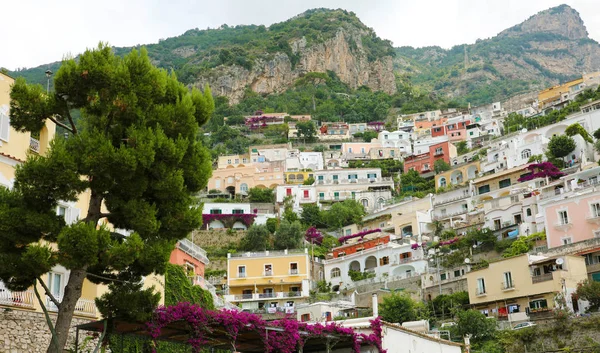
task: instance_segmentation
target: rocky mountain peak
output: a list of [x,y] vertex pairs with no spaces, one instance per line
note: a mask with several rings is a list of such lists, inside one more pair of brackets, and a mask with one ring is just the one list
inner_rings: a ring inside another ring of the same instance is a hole
[[572,40],[588,38],[588,33],[583,21],[576,10],[567,5],[563,4],[540,12],[523,22],[500,33],[499,36],[518,36],[523,34],[543,32],[557,34]]

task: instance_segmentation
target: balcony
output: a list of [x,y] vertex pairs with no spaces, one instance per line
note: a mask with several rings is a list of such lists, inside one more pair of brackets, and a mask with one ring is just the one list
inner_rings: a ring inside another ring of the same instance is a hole
[[573,224],[568,221],[564,222],[559,222],[554,224],[554,228],[558,230],[567,230],[573,226]]
[[[97,317],[97,309],[94,300],[83,299],[79,299],[76,304],[74,314],[79,315],[93,317]],[[49,311],[59,311],[55,304],[51,301],[49,297],[46,297],[46,306]],[[63,299],[60,297],[55,297],[59,302]]]
[[177,243],[177,248],[196,259],[204,263],[204,264],[208,264],[209,262],[206,251],[194,243],[187,239],[182,239]]
[[593,214],[593,213],[586,216],[586,221],[589,223],[596,224],[600,224],[600,214]]
[[264,270],[263,276],[268,277],[273,276],[273,271],[271,270],[266,270],[265,272]]
[[40,149],[40,141],[32,137],[30,137],[30,143],[29,148],[32,152],[39,153]]
[[600,263],[595,263],[593,264],[586,264],[586,268],[588,273],[591,273],[600,272]]
[[534,276],[532,278],[532,283],[534,284],[553,280],[553,274],[551,273],[547,273],[549,274],[545,274]]
[[238,273],[237,277],[240,278],[246,278],[246,273]]
[[298,291],[291,291],[289,292],[280,292],[258,293],[253,293],[233,295],[225,295],[224,298],[227,301],[233,302],[248,301],[254,301],[268,299],[276,299],[297,298],[302,297],[302,292]]
[[476,288],[476,295],[479,296],[483,296],[487,295],[485,288]]
[[434,156],[439,156],[444,155],[444,151],[443,150],[441,151],[436,151],[434,152]]
[[468,209],[461,209],[463,210],[455,211],[455,212],[438,215],[434,215],[433,218],[434,221],[440,220],[456,216],[468,213]]
[[502,282],[502,290],[505,291],[514,290],[515,288],[515,286],[513,282]]
[[297,269],[290,269],[289,272],[290,275],[297,275],[299,274],[299,270]]
[[0,288],[0,305],[12,306],[16,307],[27,308],[34,308],[34,294],[32,290],[30,290],[19,292],[13,292],[3,288]]

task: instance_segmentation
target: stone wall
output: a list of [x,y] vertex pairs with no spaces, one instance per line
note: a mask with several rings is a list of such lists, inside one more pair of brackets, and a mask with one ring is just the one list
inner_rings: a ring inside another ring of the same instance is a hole
[[[39,353],[46,352],[51,339],[51,335],[45,320],[43,313],[21,310],[13,310],[9,308],[0,308],[0,352],[5,353]],[[90,320],[74,318],[72,322],[72,326],[67,344],[66,349],[74,349],[75,335],[75,326],[85,323],[90,322]],[[79,342],[82,343],[85,337],[91,335],[92,332],[80,331],[79,336]],[[95,342],[90,341],[87,348],[94,348]],[[56,319],[56,315],[51,314],[50,316],[54,323]]]
[[243,231],[223,230],[214,229],[212,230],[196,230],[193,232],[193,236],[190,236],[190,241],[193,237],[193,242],[197,245],[205,249],[209,247],[225,247],[229,244],[234,244],[239,245],[240,241],[245,237],[247,231]]

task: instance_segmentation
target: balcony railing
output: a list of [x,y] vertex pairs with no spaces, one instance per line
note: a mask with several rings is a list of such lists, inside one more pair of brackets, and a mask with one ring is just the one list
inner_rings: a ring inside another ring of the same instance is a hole
[[443,219],[460,215],[468,213],[468,209],[463,209],[452,213],[448,213],[439,215],[434,215],[433,220],[439,220]]
[[[76,302],[75,309],[75,314],[87,316],[96,317],[97,315],[97,310],[94,300],[80,299]],[[47,296],[46,299],[46,306],[49,311],[58,311],[58,309],[52,300]],[[60,302],[62,301],[62,297],[54,297]]]
[[595,214],[591,213],[593,214],[588,214],[588,216],[586,216],[586,221],[589,223],[596,223],[600,222],[600,214]]
[[210,263],[209,262],[206,251],[194,243],[187,239],[183,239],[178,242],[177,247],[184,252],[193,257],[206,264]]
[[264,270],[263,276],[273,276],[273,271],[271,270],[266,270],[265,272]]
[[441,199],[436,201],[435,200],[434,205],[438,205],[452,202],[468,198],[471,196],[467,193],[465,194],[445,199],[439,198]]
[[299,274],[299,273],[298,269],[290,269],[289,274],[291,275],[295,275]]
[[11,306],[27,308],[33,308],[34,304],[34,295],[33,291],[29,290],[20,292],[13,292],[3,288],[0,291],[0,305],[4,305]]
[[553,274],[551,273],[547,273],[549,274],[545,274],[534,276],[532,278],[532,282],[533,284],[547,281],[551,281],[553,278]]
[[40,141],[32,137],[30,137],[30,144],[29,146],[30,150],[36,153],[39,153],[40,149]]
[[246,278],[246,273],[238,273],[237,277],[240,278]]
[[554,228],[560,230],[564,230],[570,228],[572,225],[573,224],[568,221],[564,222],[558,222],[554,224]]
[[288,292],[280,292],[258,293],[252,293],[236,295],[224,295],[225,300],[230,301],[248,301],[266,299],[276,299],[293,298],[302,297],[302,291],[292,291]]
[[515,289],[515,286],[513,282],[502,282],[502,289],[505,290],[511,290]]

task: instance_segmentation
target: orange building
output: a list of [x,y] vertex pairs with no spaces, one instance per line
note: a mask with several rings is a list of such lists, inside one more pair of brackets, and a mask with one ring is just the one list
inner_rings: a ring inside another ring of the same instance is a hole
[[362,251],[373,248],[377,246],[387,244],[390,240],[390,236],[386,235],[375,239],[370,239],[334,248],[333,251],[333,257],[336,258],[353,254]]
[[202,285],[204,282],[205,267],[209,262],[205,249],[204,250],[187,239],[179,240],[176,247],[171,253],[169,263],[183,266],[187,271],[188,277],[194,278],[193,279],[194,284]]

